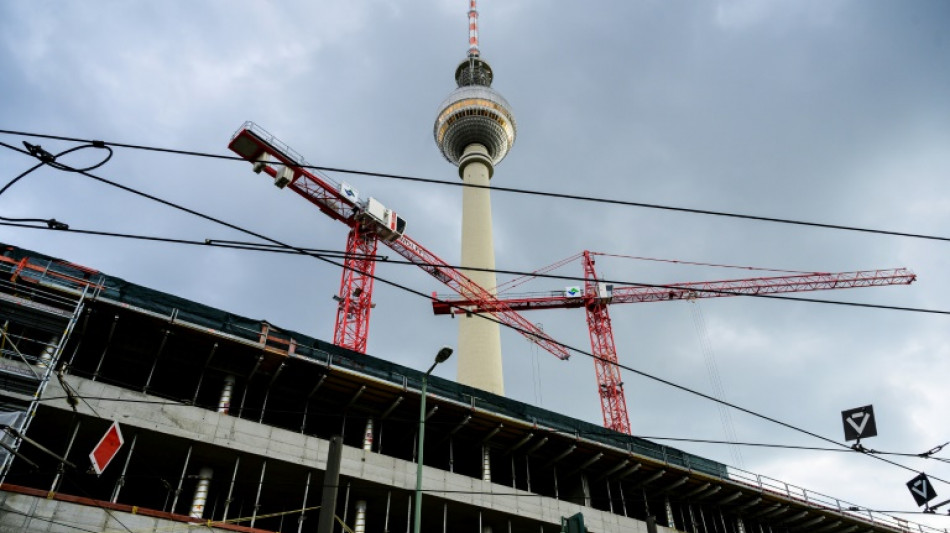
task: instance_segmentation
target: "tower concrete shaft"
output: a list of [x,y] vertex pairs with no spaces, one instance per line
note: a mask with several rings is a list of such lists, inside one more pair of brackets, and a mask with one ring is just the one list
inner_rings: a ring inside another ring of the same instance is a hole
[[[488,270],[463,270],[471,279],[494,294],[496,283],[491,209],[489,185],[493,167],[486,148],[479,144],[470,144],[464,151],[459,164],[459,171],[464,184],[477,186],[463,188],[462,233],[461,266]],[[504,395],[499,323],[475,315],[461,317],[459,324],[458,353],[458,382],[500,395]]]
[[[463,195],[461,268],[470,279],[494,295],[496,285],[490,197],[488,186],[495,167],[506,155],[516,139],[516,124],[510,105],[492,86],[493,72],[489,64],[480,57],[477,34],[477,12],[474,0],[470,0],[469,17],[470,43],[468,57],[459,64],[455,73],[457,88],[443,101],[434,125],[434,138],[444,157],[451,163],[457,165],[464,184]],[[458,382],[497,394],[503,394],[503,382],[499,324],[492,320],[476,316],[466,316],[460,320],[458,347]],[[490,271],[473,271],[466,268],[486,269]]]

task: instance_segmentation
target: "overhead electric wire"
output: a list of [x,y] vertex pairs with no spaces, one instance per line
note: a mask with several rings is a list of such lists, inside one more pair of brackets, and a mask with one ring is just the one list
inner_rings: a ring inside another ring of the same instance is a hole
[[[224,241],[213,239],[196,240],[105,231],[76,229],[72,227],[61,229],[16,223],[0,222],[0,226],[16,227],[26,229],[61,231],[89,235],[178,244],[296,255],[342,258],[346,255],[343,251],[300,248],[289,245],[267,245],[238,241]],[[717,289],[679,286],[675,284],[654,284],[621,280],[600,279],[602,282],[616,285],[685,290],[697,292],[766,299],[867,308],[895,311],[945,315],[950,315],[950,310],[935,309],[844,301],[796,296],[785,296],[773,294],[753,294]],[[532,275],[541,278],[569,281],[586,281],[584,277],[509,270],[494,268],[464,267],[464,270],[491,272],[509,275]],[[416,262],[382,256],[379,260],[388,264],[402,265],[447,266]],[[454,265],[446,265],[451,268],[462,269],[463,267]],[[451,301],[436,300],[450,305]]]
[[667,259],[639,256],[598,252],[589,252],[593,255],[652,262],[668,263],[679,265],[700,266],[753,271],[759,271],[792,274],[811,274],[812,272],[793,270],[777,269],[773,268],[750,266],[731,265],[727,264],[701,262]]
[[[637,375],[713,402],[722,404],[752,416],[838,446],[848,448],[848,445],[842,443],[777,419],[717,398],[671,381],[614,361],[611,361],[587,351],[550,339],[552,343],[557,344],[568,350],[617,367]],[[281,247],[291,248],[301,254],[310,256],[341,268],[352,268],[327,258],[310,253],[301,248],[296,247],[256,232],[136,189],[96,175],[81,169],[72,169],[71,171],[85,176],[96,181],[209,221]],[[434,297],[404,285],[373,274],[359,272],[363,275],[380,282],[432,301]],[[505,324],[488,314],[473,312],[478,317],[510,328],[524,335],[533,334],[516,326]],[[915,473],[919,471],[861,449],[858,449],[867,455],[881,461]],[[933,479],[950,485],[950,481],[934,476],[929,476]],[[38,155],[31,150],[31,155],[42,160],[43,154]],[[93,141],[93,145],[102,141]],[[3,129],[0,133],[6,133]]]
[[[92,170],[103,165],[111,159],[113,152],[111,148],[95,142],[73,147],[54,155],[44,151],[38,146],[23,142],[26,150],[1,142],[0,145],[23,154],[33,156],[40,160],[38,164],[26,170],[5,184],[0,190],[0,196],[19,181],[42,166],[49,165],[56,169],[71,172]],[[56,162],[57,158],[86,148],[93,148],[104,149],[108,151],[108,155],[97,164],[81,169],[74,169]],[[49,229],[68,229],[67,225],[52,219],[24,218],[13,218],[0,216],[0,220],[11,222],[26,222],[45,223]]]
[[[465,187],[489,189],[493,191],[571,200],[669,211],[793,225],[920,239],[950,242],[950,237],[828,223],[711,210],[580,195],[506,187],[494,185],[477,185],[396,174],[312,165],[296,165],[300,167],[325,172],[366,176],[456,187]],[[243,157],[187,150],[175,149],[72,137],[0,129],[0,134],[17,135],[73,142],[96,143],[107,146],[172,154],[226,160],[245,161]]]

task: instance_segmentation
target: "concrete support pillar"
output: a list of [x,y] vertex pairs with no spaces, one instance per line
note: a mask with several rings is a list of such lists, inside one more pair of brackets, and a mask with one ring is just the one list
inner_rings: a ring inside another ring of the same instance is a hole
[[262,490],[264,483],[264,478],[266,470],[266,459],[262,464],[261,472],[254,504],[253,511],[250,522],[250,527],[253,528],[255,527],[256,520],[260,506],[260,498]]
[[345,522],[348,514],[350,495],[351,484],[349,482],[346,484],[346,488],[344,500],[344,508],[342,517],[344,522]]
[[171,505],[170,511],[173,515],[176,509],[178,500],[181,493],[183,483],[186,475],[192,452],[192,446],[189,445],[182,470],[181,476],[179,479],[177,487],[174,491],[174,496]]
[[591,507],[591,493],[589,481],[587,475],[582,473],[580,476],[581,481],[581,485],[584,499],[584,505],[587,507]]
[[647,533],[658,533],[656,524],[656,520],[654,516],[646,516],[646,523]]
[[207,373],[208,367],[218,347],[218,343],[214,343],[212,347],[208,356],[205,361],[204,366],[199,376],[199,379],[194,392],[192,400],[192,405],[197,405],[198,401],[198,397],[203,383]]
[[531,487],[530,464],[530,457],[526,455],[525,458],[525,468],[526,490],[531,493]]
[[163,351],[170,333],[170,329],[165,329],[163,335],[162,339],[153,360],[153,362],[145,383],[142,389],[143,392],[148,392],[150,385],[159,361],[163,353]]
[[354,525],[354,533],[366,533],[366,522],[367,504],[365,500],[360,500],[356,502],[356,515]]
[[618,486],[619,490],[623,513],[624,516],[627,517],[629,516],[627,512],[625,497],[623,490],[623,486],[622,482],[618,482]]
[[490,448],[486,445],[482,445],[482,477],[483,481],[487,482],[491,482],[491,467]]
[[666,523],[667,526],[673,528],[675,523],[673,510],[668,496],[665,496],[664,501],[667,520]]
[[54,355],[60,342],[59,336],[53,335],[48,344],[44,346],[39,357],[38,366],[46,367],[50,366]]
[[123,467],[118,480],[116,481],[110,501],[112,503],[116,503],[118,499],[121,489],[124,486],[126,475],[130,461],[136,445],[137,439],[137,434],[134,434],[124,462]]
[[301,533],[303,529],[304,521],[306,518],[306,511],[310,485],[311,479],[311,472],[308,472],[306,477],[303,500],[301,508],[300,516],[298,518],[298,527],[297,532]]
[[[58,492],[65,470],[65,466],[61,461],[57,468],[57,473],[50,488],[50,492]],[[77,418],[74,424],[72,433],[63,456],[64,459],[69,457],[72,448],[81,423]]]
[[449,471],[454,473],[454,437],[449,437]]
[[[488,187],[493,170],[492,163],[486,148],[478,143],[467,146],[459,163],[459,172],[464,184],[487,188],[464,187],[463,192],[461,265],[463,273],[484,288],[493,292],[497,284],[494,272],[464,270],[464,266],[493,270],[495,266],[490,195]],[[458,382],[500,395],[504,394],[499,324],[476,316],[463,316],[459,321],[458,362]]]
[[228,491],[227,497],[225,501],[225,505],[223,515],[221,520],[226,521],[228,517],[229,508],[232,501],[233,492],[236,481],[236,478],[240,462],[240,456],[236,456],[235,462],[231,480]]
[[103,350],[91,380],[95,381],[98,377],[105,358],[111,345],[111,342],[113,338],[119,318],[117,313],[110,328],[110,331],[106,340],[106,345]]
[[372,451],[373,441],[373,418],[367,418],[364,432],[363,445],[363,450],[368,451]]
[[225,376],[218,405],[217,412],[223,414],[227,414],[229,413],[235,382],[235,376],[230,374]]
[[200,469],[198,477],[198,482],[195,488],[192,504],[189,516],[195,518],[203,518],[209,492],[210,488],[210,484],[213,474],[213,470],[207,466]]

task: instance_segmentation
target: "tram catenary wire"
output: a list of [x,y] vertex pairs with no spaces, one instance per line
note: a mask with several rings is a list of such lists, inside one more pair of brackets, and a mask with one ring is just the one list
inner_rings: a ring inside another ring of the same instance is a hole
[[[313,165],[300,165],[300,167],[324,172],[366,176],[456,187],[490,188],[492,191],[622,206],[740,219],[763,222],[884,235],[937,241],[950,242],[950,237],[828,223],[738,213],[632,201],[590,196],[498,186],[484,186],[397,174]],[[212,153],[88,139],[0,129],[0,134],[16,135],[72,142],[95,143],[113,147],[223,160],[246,161],[242,157]]]
[[[82,169],[77,169],[58,163],[53,168],[73,172],[118,189],[192,215],[264,241],[277,246],[292,249],[299,253],[341,268],[352,268],[333,260],[307,251],[303,249],[201,212],[91,173]],[[551,339],[552,342],[568,350],[617,367],[639,376],[713,402],[718,403],[747,414],[840,447],[851,448],[846,444],[842,443],[777,419],[717,398],[674,382],[615,361],[611,361],[584,350]],[[407,286],[370,273],[360,272],[360,274],[369,277],[379,282],[432,301],[437,300],[427,294]],[[531,334],[513,325],[505,324],[492,316],[481,312],[470,312],[471,315],[503,325],[522,334]],[[865,451],[865,455],[908,471],[917,473],[917,470],[877,455],[871,454]],[[49,165],[44,155],[49,152],[38,153],[33,150],[26,152],[3,143],[7,147],[32,156]],[[950,485],[950,481],[931,475],[930,479]],[[90,145],[98,147],[104,141],[90,141]],[[1,133],[8,133],[5,129]]]
[[[342,258],[346,253],[342,251],[299,248],[289,245],[285,247],[271,246],[230,244],[226,241],[216,242],[210,239],[200,240],[163,237],[95,230],[86,230],[73,228],[61,229],[18,223],[0,222],[0,226],[5,226],[41,230],[62,231],[86,235],[120,238],[177,244],[282,254]],[[950,315],[950,310],[934,309],[821,299],[804,297],[741,293],[733,291],[687,287],[689,291],[756,298],[857,307],[895,311],[912,312],[929,314]],[[585,281],[584,277],[499,269],[490,269],[475,267],[463,267],[467,270],[493,272],[497,274],[516,275],[532,275],[541,278],[569,281]],[[631,286],[652,288],[687,289],[673,284],[664,285],[622,280],[601,279],[602,282],[623,286]],[[416,263],[406,260],[385,257],[382,262],[396,265],[433,266],[429,263]],[[461,269],[461,266],[447,265],[452,268]],[[309,253],[303,253],[298,250],[303,250]]]

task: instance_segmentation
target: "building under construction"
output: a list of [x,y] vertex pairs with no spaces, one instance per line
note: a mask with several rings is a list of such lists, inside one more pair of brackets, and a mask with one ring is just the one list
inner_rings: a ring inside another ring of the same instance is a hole
[[[224,531],[317,531],[331,436],[343,436],[334,531],[401,532],[411,530],[422,372],[302,335],[143,287],[86,268],[12,246],[3,246],[0,258],[0,428],[0,531],[54,532],[191,531],[195,526]],[[562,518],[581,513],[588,531],[731,533],[936,531],[830,497],[437,377],[428,378],[421,531],[434,532],[554,533],[561,530]],[[116,421],[124,442],[100,475],[90,468],[90,453]]]

